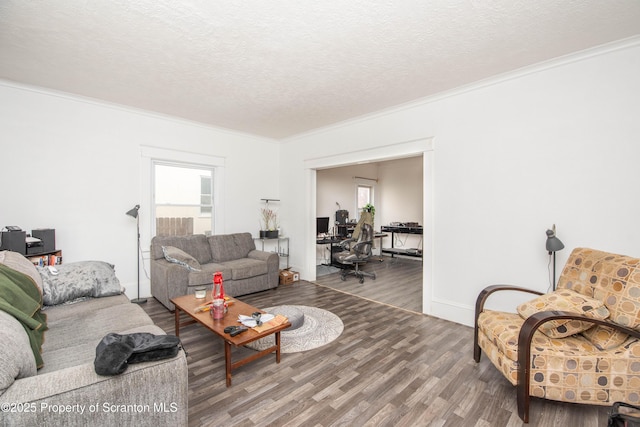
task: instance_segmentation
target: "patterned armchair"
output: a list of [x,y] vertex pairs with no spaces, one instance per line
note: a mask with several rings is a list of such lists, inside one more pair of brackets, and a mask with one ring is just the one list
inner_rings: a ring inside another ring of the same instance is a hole
[[[530,396],[560,401],[597,405],[609,405],[617,401],[638,405],[640,401],[640,259],[584,248],[575,248],[571,254],[559,279],[557,290],[548,294],[509,285],[495,285],[485,288],[479,295],[476,302],[474,350],[474,361],[479,362],[483,349],[489,359],[516,388],[519,417],[526,423],[528,418]],[[505,290],[526,292],[539,296],[517,307],[517,314],[483,309],[488,297],[495,292]]]

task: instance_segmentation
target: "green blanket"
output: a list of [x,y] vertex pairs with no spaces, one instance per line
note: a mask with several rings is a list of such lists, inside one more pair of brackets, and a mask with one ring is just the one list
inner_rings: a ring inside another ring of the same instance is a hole
[[41,312],[42,300],[42,294],[33,279],[27,275],[0,264],[0,309],[12,315],[23,325],[29,337],[30,343],[36,362],[36,366],[40,369],[43,365],[43,360],[41,356],[41,349],[44,338],[44,332],[47,328],[46,319],[46,315]]

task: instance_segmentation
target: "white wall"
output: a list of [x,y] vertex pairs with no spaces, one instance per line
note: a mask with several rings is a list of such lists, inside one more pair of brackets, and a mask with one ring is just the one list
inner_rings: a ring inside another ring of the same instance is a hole
[[[434,98],[287,140],[281,152],[281,161],[288,166],[281,176],[283,199],[297,198],[299,204],[284,207],[292,235],[303,236],[302,247],[292,255],[291,264],[299,266],[303,277],[313,276],[308,259],[314,256],[312,226],[303,218],[315,216],[315,176],[304,165],[333,160],[340,165],[340,158],[370,157],[380,150],[389,151],[395,144],[433,137],[435,151],[424,172],[433,176],[433,207],[426,207],[424,218],[433,218],[432,271],[425,270],[425,312],[465,324],[472,324],[474,299],[484,286],[494,283],[515,283],[543,290],[548,288],[547,255],[544,249],[546,229],[555,223],[566,249],[558,253],[558,263],[562,267],[573,247],[586,246],[640,257],[640,200],[637,187],[640,177],[638,136],[640,132],[640,42],[636,39],[626,43],[585,53],[518,72]],[[514,300],[497,301],[496,308],[513,309]],[[424,187],[424,197],[428,199],[430,188]]]
[[[136,295],[136,260],[135,221],[124,213],[137,203],[141,203],[142,248],[149,251],[149,207],[140,202],[148,198],[148,189],[141,187],[141,146],[162,148],[220,157],[224,160],[223,223],[217,233],[250,231],[257,236],[260,198],[278,198],[278,144],[274,141],[213,128],[194,123],[17,85],[0,80],[1,195],[0,226],[17,225],[28,231],[34,228],[47,227],[56,228],[56,246],[62,250],[64,262],[94,259],[115,263],[117,273],[130,298]],[[148,280],[141,272],[141,296],[149,295]]]
[[[335,211],[339,208],[335,203],[339,203],[341,209],[349,210],[350,218],[357,218],[356,213],[356,186],[354,177],[364,177],[372,179],[378,179],[378,164],[367,164],[365,165],[353,165],[348,167],[336,168],[321,170],[317,172],[317,194],[316,192],[317,205],[316,210],[317,216],[326,216],[330,217],[330,227],[335,223]],[[376,228],[379,228],[379,224],[376,224]]]
[[[387,161],[379,163],[379,179],[378,183],[380,198],[377,202],[381,209],[376,206],[376,221],[377,227],[395,222],[416,222],[423,226],[423,205],[423,160],[422,156]],[[416,248],[422,249],[424,244],[422,236],[410,234],[395,234],[394,247],[403,249]],[[384,247],[389,247],[391,243],[391,233],[388,238],[383,239]]]

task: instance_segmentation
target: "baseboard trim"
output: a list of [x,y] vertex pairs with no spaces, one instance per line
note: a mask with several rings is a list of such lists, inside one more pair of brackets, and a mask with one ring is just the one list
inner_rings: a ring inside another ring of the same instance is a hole
[[473,327],[474,323],[474,308],[470,306],[464,305],[447,300],[435,298],[433,298],[431,302],[431,315],[447,320],[467,326]]

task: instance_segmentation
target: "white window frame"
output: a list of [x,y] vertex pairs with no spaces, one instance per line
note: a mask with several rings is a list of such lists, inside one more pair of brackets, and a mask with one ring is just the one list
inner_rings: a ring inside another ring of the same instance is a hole
[[224,193],[226,172],[225,167],[226,159],[222,157],[147,146],[141,146],[140,167],[140,203],[141,207],[140,214],[140,223],[141,243],[144,258],[148,259],[149,255],[151,238],[155,235],[155,220],[152,220],[153,204],[153,165],[155,161],[163,161],[168,163],[189,164],[213,169],[213,186],[212,190],[213,198],[212,233],[220,234],[224,232],[225,217],[221,202],[226,199]]
[[[172,161],[170,162],[163,160],[152,159],[152,180],[151,184],[152,194],[152,204],[151,217],[150,219],[153,224],[152,228],[154,235],[158,231],[155,229],[156,223],[156,210],[158,206],[158,202],[156,198],[155,190],[156,186],[156,166],[163,166],[175,168],[180,168],[196,170],[205,170],[210,171],[210,175],[208,178],[212,180],[212,184],[215,185],[213,181],[215,172],[215,168],[206,165],[180,162]],[[193,207],[198,207],[198,218],[209,218],[210,223],[209,228],[212,234],[215,234],[215,226],[214,222],[215,212],[213,209],[213,204],[211,206],[211,212],[203,213],[202,210],[202,204],[178,204],[172,206]],[[198,186],[198,199],[201,203],[201,182],[205,175],[199,175]],[[211,189],[212,193],[211,197],[213,202],[213,186]]]
[[[214,216],[213,207],[213,202],[214,198],[213,189],[214,184],[213,181],[213,173],[211,176],[207,176],[201,175],[200,178],[200,203],[201,201],[200,216],[204,217]],[[205,179],[210,181],[210,193],[207,193],[211,201],[211,205],[205,207],[208,209],[204,210],[203,209],[205,206],[202,205],[202,197],[206,194],[202,192],[202,184]],[[213,228],[213,222],[212,224],[212,230]]]
[[375,206],[375,200],[376,188],[377,180],[357,177],[354,179],[355,183],[355,200],[354,204],[356,213],[356,218],[359,219],[360,217],[361,209],[358,205],[358,189],[361,187],[365,187],[370,188],[370,198],[369,203]]

